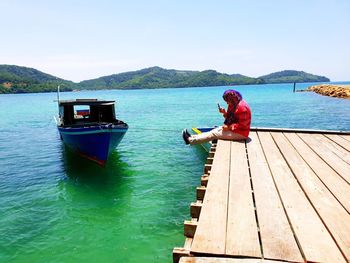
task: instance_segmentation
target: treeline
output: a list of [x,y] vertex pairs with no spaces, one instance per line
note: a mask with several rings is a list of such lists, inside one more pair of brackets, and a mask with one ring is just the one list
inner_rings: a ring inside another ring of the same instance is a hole
[[22,67],[11,65],[0,65],[0,93],[17,93],[40,92],[53,92],[57,90],[57,86],[60,85],[62,91],[83,90],[110,89],[139,89],[170,88],[193,87],[221,86],[257,84],[276,83],[309,82],[329,82],[328,78],[311,74],[301,71],[288,70],[274,73],[256,78],[249,77],[239,74],[231,74],[220,73],[213,70],[195,71],[170,70],[157,67],[152,67],[136,71],[128,72],[101,77],[96,79],[88,80],[76,83],[55,77],[32,68]]
[[71,91],[76,84],[70,81],[64,80],[42,72],[32,68],[16,66],[12,65],[0,65],[0,93],[21,93],[44,92],[52,92],[57,90],[57,86],[60,85],[62,91]]
[[154,67],[150,68],[144,69],[138,71],[122,73],[103,77],[91,80],[83,81],[78,84],[79,88],[84,89],[137,89],[146,88],[150,89],[155,88],[169,88],[192,87],[215,86],[258,84],[265,82],[261,79],[252,78],[237,74],[231,75],[220,73],[213,70],[200,71],[191,71],[169,70],[158,67]]
[[58,85],[60,85],[60,90],[63,91],[71,91],[73,90],[71,86],[66,86],[62,83],[60,82],[46,83],[31,83],[27,82],[25,83],[15,83],[10,86],[12,87],[7,88],[3,86],[0,86],[0,94],[13,93],[30,93],[51,92],[56,92],[57,90]]
[[267,83],[284,83],[305,82],[328,82],[331,81],[327,78],[323,76],[319,76],[308,73],[301,71],[289,70],[285,70],[279,72],[273,73],[260,77],[261,78]]

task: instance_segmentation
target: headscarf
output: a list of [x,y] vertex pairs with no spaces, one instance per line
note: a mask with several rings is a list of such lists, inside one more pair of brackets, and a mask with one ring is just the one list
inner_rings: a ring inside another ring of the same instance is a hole
[[234,114],[235,111],[238,104],[242,99],[242,96],[238,91],[234,90],[226,90],[223,95],[223,99],[227,102],[228,102],[233,106],[229,106],[229,110],[230,109],[227,113],[224,123],[224,124],[229,125],[230,125],[236,122],[236,118]]
[[230,102],[232,105],[236,101],[240,102],[242,100],[242,96],[238,91],[234,90],[226,90],[223,95],[223,99],[227,102]]

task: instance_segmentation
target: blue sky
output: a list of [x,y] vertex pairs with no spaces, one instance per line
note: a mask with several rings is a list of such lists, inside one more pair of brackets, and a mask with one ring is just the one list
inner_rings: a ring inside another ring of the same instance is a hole
[[0,30],[2,37],[0,44],[0,64],[10,64],[31,67],[64,79],[79,81],[127,71],[131,71],[153,66],[158,66],[170,69],[193,70],[211,69],[230,74],[238,73],[254,77],[286,69],[300,70],[329,77],[333,81],[350,80],[350,0],[263,0],[181,0],[113,1],[101,0],[97,1],[63,0],[58,1],[38,0],[0,0],[1,19]]

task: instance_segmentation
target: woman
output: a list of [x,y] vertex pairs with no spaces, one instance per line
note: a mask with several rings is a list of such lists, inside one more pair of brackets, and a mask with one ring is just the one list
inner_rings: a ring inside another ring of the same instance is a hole
[[249,134],[251,121],[251,111],[249,105],[242,99],[242,95],[236,90],[228,90],[223,93],[223,98],[228,105],[227,112],[224,108],[219,108],[219,112],[223,114],[224,118],[225,118],[224,125],[216,128],[208,132],[203,133],[196,135],[192,135],[185,129],[182,133],[183,138],[186,144],[199,144],[216,139],[233,140],[235,141],[247,139]]

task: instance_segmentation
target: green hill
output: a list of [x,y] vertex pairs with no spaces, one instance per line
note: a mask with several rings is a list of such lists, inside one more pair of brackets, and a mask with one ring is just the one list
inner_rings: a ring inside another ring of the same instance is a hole
[[279,72],[273,73],[263,76],[259,77],[262,79],[267,83],[280,83],[309,82],[327,82],[331,81],[326,77],[320,76],[315,75],[301,71],[289,70],[285,70]]
[[121,89],[164,88],[194,87],[209,86],[241,85],[248,84],[264,83],[262,80],[248,77],[238,74],[232,75],[220,73],[213,70],[199,71],[192,71],[170,70],[157,67],[152,67],[136,71],[117,74],[101,77],[96,79],[83,81],[78,84],[79,88],[84,89]]
[[62,91],[80,90],[85,89],[89,90],[102,89],[141,89],[195,87],[220,86],[242,85],[253,84],[278,83],[307,82],[328,82],[329,78],[313,75],[302,71],[286,70],[255,78],[250,77],[239,74],[232,74],[220,73],[214,70],[196,71],[187,71],[170,69],[170,70],[157,67],[146,68],[141,70],[111,75],[76,83],[55,77],[32,68],[23,67],[12,65],[0,65],[0,93],[17,93],[40,92],[53,92],[57,90],[57,86],[60,85]]
[[42,72],[32,68],[18,66],[12,65],[0,65],[0,93],[17,93],[40,92],[49,92],[56,91],[59,84],[61,86],[61,90],[66,91],[72,90],[74,83],[70,81],[64,80]]

